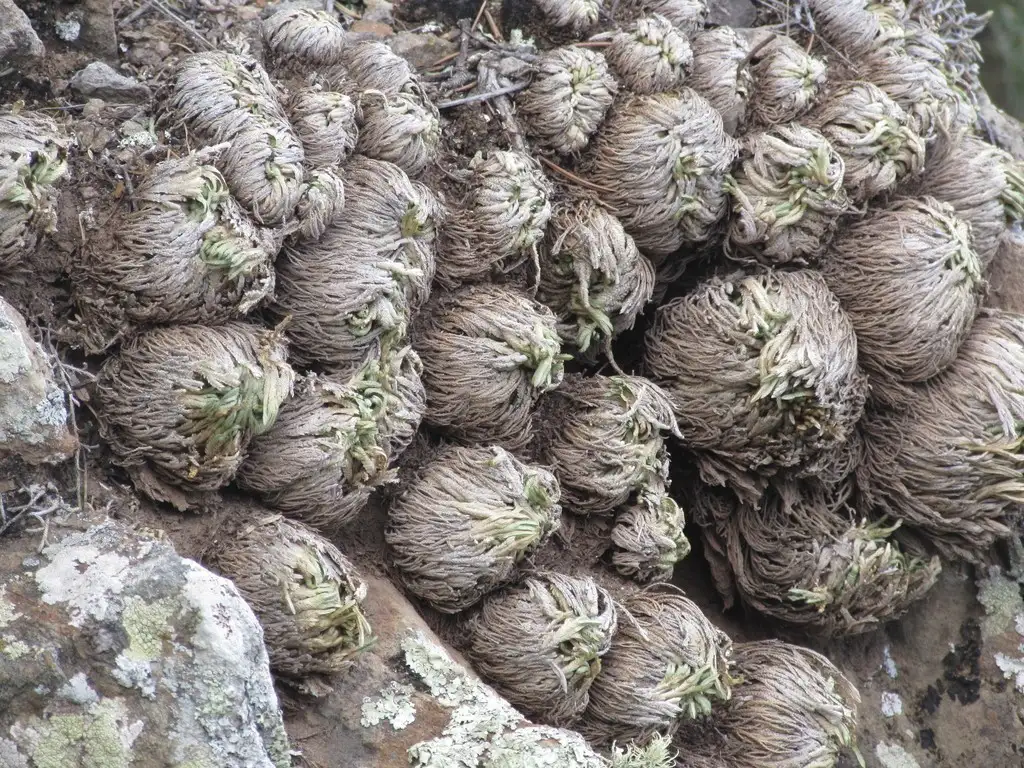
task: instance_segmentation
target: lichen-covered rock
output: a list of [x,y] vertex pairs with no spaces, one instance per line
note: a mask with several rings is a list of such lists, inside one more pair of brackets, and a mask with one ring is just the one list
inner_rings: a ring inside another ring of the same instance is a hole
[[285,768],[292,764],[259,624],[232,584],[177,554],[167,542],[137,537],[111,521],[68,537],[23,561],[23,569],[0,580],[0,735],[0,765],[33,768]]

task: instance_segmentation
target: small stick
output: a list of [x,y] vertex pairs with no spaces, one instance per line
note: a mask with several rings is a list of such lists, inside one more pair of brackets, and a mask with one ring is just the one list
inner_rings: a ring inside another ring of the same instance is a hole
[[443,57],[435,62],[431,64],[427,67],[428,70],[432,70],[449,62],[458,58],[461,53],[457,51]]
[[147,0],[142,5],[119,22],[119,26],[127,26],[149,11],[152,6],[152,0]]
[[611,41],[584,41],[575,43],[573,44],[577,47],[592,48],[602,48],[610,46],[612,44]]
[[541,156],[537,156],[539,160],[550,169],[581,186],[597,191],[612,193],[614,190],[583,179],[564,168]]
[[478,26],[485,11],[488,0],[482,0],[481,4],[470,28],[470,32],[474,31]]
[[170,8],[165,5],[162,0],[151,0],[152,5],[178,26],[197,42],[208,50],[212,50],[215,47],[205,39],[201,34],[173,12]]
[[504,40],[502,33],[489,10],[485,9],[484,16],[493,37],[497,40],[503,42]]
[[334,4],[335,9],[344,15],[355,20],[361,20],[361,15],[355,11],[347,7],[336,0]]
[[528,86],[528,82],[523,82],[495,90],[470,96],[455,100],[439,103],[436,105],[438,109],[446,109],[470,103],[489,100],[493,98],[499,97],[518,92],[524,89]]

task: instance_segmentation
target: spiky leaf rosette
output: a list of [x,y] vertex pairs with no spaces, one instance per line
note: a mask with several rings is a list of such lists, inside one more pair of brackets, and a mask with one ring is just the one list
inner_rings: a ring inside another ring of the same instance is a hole
[[[671,739],[661,734],[656,734],[648,740],[647,744],[643,745],[632,743],[625,747],[614,746],[609,754],[610,768],[675,768],[680,755],[672,746]],[[685,764],[687,768],[708,768],[705,766],[692,765],[688,759]]]
[[335,527],[349,522],[363,509],[373,489],[394,479],[390,468],[417,429],[425,407],[418,355],[410,348],[398,349],[385,348],[348,379],[312,376],[306,379],[292,398],[284,404],[272,429],[254,439],[236,478],[240,487],[259,495],[267,505],[317,527]]
[[733,201],[726,245],[726,254],[739,261],[756,261],[772,265],[813,261],[826,246],[838,224],[838,217],[852,207],[843,185],[845,166],[843,159],[820,132],[792,123],[747,136],[744,143],[744,158],[741,165],[728,180],[726,185]]
[[904,179],[918,174],[924,168],[926,147],[924,139],[911,128],[909,116],[883,91],[871,82],[855,81],[841,85],[812,113],[807,122],[826,137],[845,164],[843,184],[854,203],[862,203],[875,196],[892,190]]
[[336,172],[326,169],[318,169],[308,173],[303,184],[302,193],[296,208],[296,218],[299,225],[295,237],[300,242],[314,242],[320,239],[329,226],[340,222],[345,213],[345,201],[344,182]]
[[926,170],[916,187],[919,191],[951,205],[958,216],[970,224],[974,248],[985,265],[990,264],[998,249],[1000,241],[1009,228],[1024,221],[1024,165],[1006,152],[974,136],[945,137],[937,143],[929,159]]
[[379,91],[389,96],[396,96],[400,93],[422,94],[420,83],[411,66],[404,58],[394,53],[387,44],[376,40],[364,40],[350,45],[345,49],[341,66],[326,69],[321,74],[328,80],[355,92],[370,91]]
[[735,136],[746,120],[747,106],[753,86],[753,79],[749,64],[751,49],[748,41],[730,26],[722,26],[696,33],[691,39],[693,61],[687,84],[703,96],[721,115],[725,132]]
[[394,163],[412,176],[418,176],[436,159],[440,144],[440,124],[438,111],[433,104],[419,96],[403,93],[391,96],[379,91],[364,91],[358,97],[357,119],[360,127],[358,145],[358,151],[365,156]]
[[917,387],[909,398],[894,409],[870,409],[865,418],[866,456],[856,476],[866,509],[899,521],[928,540],[944,557],[980,561],[994,542],[1011,535],[1011,526],[1024,508],[1024,483],[1021,478],[1024,454],[1024,316],[993,311],[978,318],[956,361],[947,371]]
[[515,102],[525,130],[539,144],[563,154],[579,151],[585,147],[604,119],[618,89],[617,81],[609,72],[605,57],[598,51],[566,45],[541,54],[534,79],[530,86],[515,98]]
[[518,563],[547,539],[560,523],[559,488],[556,478],[544,468],[524,464],[502,448],[446,446],[421,468],[389,510],[386,537],[402,580],[408,590],[443,613],[456,613],[469,607],[511,578]]
[[492,271],[506,272],[537,256],[537,250],[551,215],[551,186],[537,162],[528,156],[517,151],[489,150],[485,156],[478,153],[469,164],[473,173],[471,190],[462,206],[454,210],[443,231],[438,257],[438,278],[445,286],[452,287],[464,281],[486,278]]
[[732,642],[706,618],[694,602],[674,592],[645,592],[629,596],[618,606],[621,620],[610,650],[602,660],[602,670],[591,686],[589,704],[578,728],[592,743],[603,744],[633,740],[641,743],[655,734],[671,734],[682,722],[710,714],[713,706],[729,699],[732,682],[727,668]]
[[637,318],[652,298],[655,280],[655,267],[637,248],[633,238],[627,234],[618,220],[590,199],[582,198],[555,206],[546,241],[541,250],[541,266],[538,299],[552,309],[558,319],[558,330],[564,344],[575,346],[582,353],[592,352],[602,345],[607,351],[612,340],[620,333],[633,327]]
[[218,165],[234,195],[258,221],[269,226],[280,226],[291,217],[301,193],[304,155],[302,146],[277,99],[275,88],[260,63],[249,57],[215,51],[188,55],[177,68],[168,105],[177,120],[185,124],[192,133],[210,143],[230,142],[231,146],[219,156]]
[[118,463],[132,471],[143,490],[158,499],[186,506],[165,484],[195,491],[213,491],[229,483],[237,471],[252,437],[271,428],[282,403],[290,394],[295,374],[285,361],[286,351],[281,334],[243,323],[230,323],[219,327],[181,326],[147,331],[125,342],[116,356],[108,358],[98,375],[95,396],[96,408],[101,430]]
[[760,613],[826,637],[838,637],[870,631],[902,615],[933,586],[940,570],[939,559],[921,559],[904,553],[892,537],[894,528],[856,519],[852,508],[854,484],[848,480],[831,485],[815,480],[796,481],[785,478],[772,483],[759,505],[744,504],[729,492],[702,488],[696,493],[695,514],[703,528],[704,550],[726,607],[732,607],[736,597]]
[[612,596],[589,577],[573,577],[551,572],[528,577],[522,584],[485,598],[479,611],[468,620],[469,642],[467,652],[475,670],[487,680],[511,703],[533,721],[564,727],[572,725],[582,714],[588,703],[590,686],[601,669],[601,658],[607,653],[617,625],[617,614]]
[[738,153],[738,144],[723,131],[721,116],[705,99],[689,88],[683,88],[679,93],[631,97],[613,109],[599,132],[585,161],[585,175],[601,188],[601,198],[609,206],[642,251],[654,257],[668,256],[687,243],[695,244],[707,241],[727,209],[724,179]]
[[301,524],[275,515],[260,518],[249,524],[236,524],[215,543],[204,557],[207,564],[234,583],[260,620],[272,668],[276,673],[301,684],[307,678],[337,674],[351,666],[356,656],[373,642],[372,630],[362,612],[367,590],[354,565],[329,541]]
[[603,376],[585,377],[570,374],[562,385],[545,397],[545,431],[540,437],[540,452],[558,476],[567,510],[578,514],[606,514],[625,504],[633,494],[660,482],[667,473],[668,462],[663,432],[676,432],[671,402],[665,392],[649,380],[635,376]]
[[835,768],[844,749],[855,749],[855,733],[860,696],[855,687],[826,657],[808,649],[773,640],[736,644],[733,651],[734,673],[740,681],[732,689],[732,698],[716,712],[715,735],[694,742],[683,737],[676,744],[684,754],[708,755],[736,768]]
[[305,67],[311,67],[335,64],[341,61],[347,41],[345,29],[332,13],[316,9],[300,8],[284,8],[263,20],[261,29],[264,45],[274,58],[287,62],[295,61]]
[[540,395],[560,385],[568,355],[562,354],[554,316],[548,308],[518,292],[502,286],[489,284],[464,288],[440,298],[431,311],[414,343],[423,360],[428,406],[424,421],[463,442],[498,443],[511,450],[523,449],[530,441],[533,433],[532,407]]
[[53,229],[56,223],[55,201],[57,184],[66,172],[69,141],[48,117],[35,114],[0,115],[0,270],[11,269],[35,248],[41,234]]
[[642,582],[670,581],[676,564],[689,554],[691,546],[684,532],[685,520],[683,510],[669,494],[663,482],[649,484],[639,492],[633,502],[624,507],[617,517],[610,535],[612,546],[612,564],[621,575]]
[[597,24],[605,0],[533,0],[546,20],[554,27],[565,28],[573,34],[578,35],[585,33]]
[[307,168],[329,169],[342,163],[354,152],[358,138],[358,128],[356,122],[356,106],[348,95],[312,86],[296,90],[287,102],[287,111],[295,132],[303,147]]
[[849,61],[857,64],[865,57],[881,53],[902,52],[904,48],[905,31],[900,19],[901,13],[891,4],[876,0],[807,0],[815,30],[831,46]]
[[772,38],[757,53],[751,71],[753,82],[750,110],[752,121],[762,125],[775,125],[792,121],[802,116],[816,103],[827,81],[827,67],[823,60],[806,52],[800,45],[790,38],[772,33]]
[[908,32],[906,43],[907,51],[911,54],[915,39],[925,34],[939,41],[940,45],[931,43],[940,61],[934,62],[972,97],[979,89],[979,68],[982,61],[981,48],[976,38],[986,26],[989,17],[987,13],[976,13],[969,10],[964,0],[927,0],[923,2],[909,4],[907,17],[904,22]]
[[763,483],[753,473],[771,475],[785,468],[812,475],[828,469],[851,436],[862,414],[868,384],[858,365],[856,338],[852,324],[819,274],[807,271],[750,275],[737,274],[710,278],[689,294],[663,305],[647,338],[645,364],[653,379],[669,392],[685,443],[697,451],[702,477],[711,485],[728,485],[756,501]]
[[856,332],[861,363],[873,378],[873,393],[882,397],[893,383],[923,381],[941,372],[953,362],[971,327],[984,299],[986,285],[981,261],[971,246],[971,228],[954,214],[953,208],[932,198],[896,200],[886,208],[872,210],[842,230],[823,259],[822,272],[830,289],[839,299]]
[[682,86],[694,57],[686,36],[667,19],[659,14],[639,18],[629,30],[624,30],[615,34],[605,52],[607,59],[624,86],[635,93],[650,94],[675,90]]
[[708,9],[705,0],[631,0],[628,4],[643,13],[658,14],[666,18],[682,32],[689,36],[703,29],[707,21]]

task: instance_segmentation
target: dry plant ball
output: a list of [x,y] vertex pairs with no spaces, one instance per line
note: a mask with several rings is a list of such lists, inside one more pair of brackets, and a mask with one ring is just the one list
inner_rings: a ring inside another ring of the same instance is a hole
[[565,28],[575,35],[580,35],[585,33],[596,25],[605,0],[533,0],[546,20],[554,27]]
[[590,701],[578,729],[593,743],[604,745],[632,740],[641,743],[656,734],[671,734],[681,723],[711,714],[713,706],[729,699],[732,681],[728,669],[731,641],[706,618],[694,602],[674,592],[645,592],[629,596],[619,607],[621,620],[611,648],[602,661],[602,670],[590,688]]
[[557,387],[563,379],[564,361],[571,357],[561,353],[555,318],[548,308],[510,288],[490,284],[465,288],[441,298],[433,308],[414,344],[423,361],[427,404],[426,423],[465,443],[498,443],[512,451],[525,448],[533,434],[532,408],[540,395]]
[[854,203],[862,203],[873,197],[893,190],[902,180],[920,173],[924,166],[926,147],[924,139],[911,128],[908,115],[884,92],[874,84],[864,81],[855,81],[842,85],[831,93],[807,121],[828,140],[844,162],[845,168],[843,184]]
[[640,582],[670,581],[676,564],[689,554],[691,546],[684,532],[685,520],[683,511],[661,483],[652,483],[637,494],[636,500],[626,506],[618,516],[611,534],[613,567],[622,575]]
[[753,78],[749,64],[751,49],[746,39],[729,26],[722,26],[697,33],[691,40],[693,63],[687,84],[703,96],[721,115],[725,131],[730,135],[736,135],[746,120],[747,105],[753,86]]
[[333,675],[348,669],[357,655],[373,642],[372,630],[362,611],[368,590],[352,563],[331,542],[300,524],[275,515],[259,518],[247,525],[237,524],[216,543],[204,559],[209,565],[234,583],[261,623],[272,669],[278,674],[301,683],[305,678]]
[[614,216],[590,199],[581,199],[557,205],[549,225],[547,241],[541,251],[541,268],[538,299],[552,309],[558,320],[558,330],[563,342],[586,354],[602,347],[607,351],[612,340],[621,333],[632,328],[645,307],[652,300],[655,281],[655,267],[638,249],[633,239]]
[[425,396],[420,377],[421,366],[418,356],[409,346],[399,350],[385,349],[350,378],[310,376],[301,383],[293,397],[283,405],[272,429],[254,439],[236,478],[240,488],[257,494],[269,506],[312,525],[333,528],[352,521],[365,506],[373,489],[393,480],[392,466],[417,430],[425,407]]
[[82,340],[88,350],[99,353],[135,326],[192,322],[214,323],[241,318],[273,293],[275,282],[273,261],[282,241],[276,234],[256,226],[231,196],[224,176],[197,154],[154,164],[131,197],[131,209],[124,205],[114,212],[108,226],[93,235],[83,248],[81,271],[75,274],[75,300],[82,317]]
[[647,338],[645,367],[671,397],[684,442],[698,452],[698,464],[705,481],[712,485],[729,485],[739,492],[757,499],[759,481],[749,473],[772,474],[784,469],[811,475],[827,470],[850,439],[861,416],[867,393],[867,382],[858,365],[858,348],[853,326],[819,273],[808,271],[711,277],[692,292],[663,305]]
[[579,514],[606,514],[625,504],[631,497],[667,475],[668,462],[663,433],[676,432],[672,404],[667,394],[651,381],[637,376],[583,376],[571,373],[559,388],[545,397],[545,430],[539,437],[541,454],[559,478],[563,501],[568,511]]
[[657,257],[669,256],[685,244],[697,244],[708,240],[728,208],[724,179],[738,153],[738,144],[724,132],[721,116],[707,101],[688,87],[678,93],[631,97],[613,109],[597,136],[585,165],[587,178],[602,188],[601,197],[644,253]]
[[971,227],[954,215],[953,208],[932,198],[898,200],[884,209],[872,210],[843,229],[836,238],[821,265],[825,281],[841,303],[856,332],[861,363],[873,378],[873,392],[879,395],[892,382],[921,382],[949,367],[967,336],[986,295],[982,263],[971,246]]
[[470,163],[471,189],[462,207],[453,211],[444,230],[438,261],[438,276],[443,285],[451,287],[465,281],[485,278],[495,271],[508,272],[532,258],[536,261],[538,249],[551,215],[551,186],[537,162],[527,155],[516,151],[490,150],[485,154],[477,154]]
[[743,604],[763,614],[825,637],[841,637],[871,631],[901,615],[933,586],[941,568],[937,558],[921,559],[904,553],[892,537],[893,528],[855,519],[852,481],[828,484],[816,480],[798,481],[784,479],[772,484],[759,505],[744,504],[726,491],[703,489],[698,495],[705,553],[726,607],[732,608],[737,594]]
[[269,76],[257,60],[244,56],[215,51],[188,55],[178,67],[168,105],[175,118],[201,139],[210,143],[230,142],[230,147],[219,156],[218,164],[234,195],[260,223],[270,226],[282,225],[291,217],[301,194],[304,156],[302,145],[288,121]]
[[356,122],[356,107],[348,95],[315,87],[307,87],[294,92],[287,104],[288,114],[295,132],[303,147],[307,168],[333,168],[343,163],[354,152],[358,138],[358,130]]
[[559,488],[557,480],[548,470],[523,463],[501,448],[446,446],[421,468],[389,510],[386,538],[402,581],[409,591],[443,613],[457,613],[475,604],[482,597],[510,580],[519,562],[544,542],[560,523]]
[[861,68],[861,78],[873,82],[908,114],[911,129],[928,143],[947,132],[959,133],[974,124],[977,116],[967,102],[954,90],[943,72],[930,63],[903,54],[894,53],[869,57]]
[[666,18],[683,33],[689,36],[703,29],[707,20],[708,8],[705,0],[631,0],[630,5],[638,8],[641,12],[651,14],[658,14]]
[[274,58],[289,63],[293,61],[309,66],[331,65],[340,62],[347,42],[345,29],[331,12],[306,8],[287,8],[278,11],[262,22],[262,34],[264,45]]
[[53,230],[56,225],[56,186],[67,171],[67,156],[70,142],[49,117],[33,114],[0,115],[0,270],[11,269],[36,248],[40,234]]
[[964,136],[957,138],[946,138],[937,145],[919,185],[921,191],[951,205],[958,216],[970,224],[975,249],[985,265],[990,264],[998,249],[1000,241],[1009,228],[1024,221],[1024,165],[1006,152],[974,136]]
[[296,218],[299,225],[294,237],[297,242],[314,242],[319,240],[330,226],[340,222],[345,213],[345,193],[343,179],[335,172],[324,168],[308,172],[302,188],[302,193],[296,208]]
[[855,64],[869,56],[891,52],[901,52],[904,47],[905,30],[901,23],[899,10],[894,5],[874,0],[808,0],[808,4],[816,32],[842,55]]
[[475,670],[491,683],[501,695],[533,721],[567,728],[578,720],[588,703],[590,686],[601,670],[601,658],[608,652],[617,624],[616,607],[610,594],[589,577],[572,577],[556,573],[542,573],[524,580],[523,584],[485,598],[479,611],[468,621],[469,643],[467,653]]
[[404,93],[389,95],[379,91],[363,91],[358,98],[358,114],[359,132],[358,151],[365,156],[394,163],[412,176],[418,176],[436,159],[440,144],[440,120],[436,107],[419,95]]
[[744,144],[744,160],[727,184],[732,200],[732,210],[725,249],[729,256],[740,261],[757,261],[771,265],[812,262],[828,243],[838,224],[838,217],[852,207],[844,186],[845,162],[828,140],[818,131],[793,123],[746,136]]
[[1024,488],[1020,473],[1024,416],[1024,316],[994,311],[978,318],[955,363],[945,372],[920,386],[896,409],[871,409],[865,417],[866,458],[856,474],[865,509],[899,520],[950,559],[982,560],[995,541],[1010,536],[1023,508]]
[[552,49],[540,55],[534,79],[530,86],[516,97],[516,106],[526,131],[539,145],[563,154],[573,153],[583,149],[601,124],[618,90],[618,84],[609,71],[605,58],[599,51],[573,46]]
[[125,342],[116,356],[108,358],[98,374],[94,398],[101,431],[114,454],[114,461],[132,471],[138,485],[151,496],[183,506],[188,504],[164,484],[196,491],[214,491],[228,484],[239,468],[252,437],[271,429],[281,405],[290,394],[295,374],[285,361],[286,351],[281,334],[243,323],[230,323],[219,327],[183,326],[147,331]]
[[663,16],[653,15],[639,18],[630,29],[616,33],[605,53],[608,61],[624,86],[634,93],[650,94],[675,90],[682,86],[694,57],[686,36]]
[[751,70],[754,83],[750,106],[751,118],[757,123],[764,125],[777,125],[795,120],[803,115],[816,103],[827,81],[827,68],[824,60],[809,54],[797,43],[788,37],[773,34],[772,39],[757,53]]

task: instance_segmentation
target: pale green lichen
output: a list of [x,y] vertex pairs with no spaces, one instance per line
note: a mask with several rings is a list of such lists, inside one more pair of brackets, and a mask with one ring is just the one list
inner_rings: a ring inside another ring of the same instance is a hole
[[672,768],[676,765],[677,751],[672,746],[671,739],[661,734],[656,734],[643,746],[633,743],[624,749],[620,747],[613,747],[610,757],[610,768]]
[[411,686],[392,681],[377,699],[365,698],[363,702],[361,723],[363,727],[373,727],[385,721],[389,723],[396,731],[404,729],[414,722],[416,714],[416,710],[411,698],[414,690]]
[[12,635],[4,635],[0,640],[0,653],[13,660],[17,660],[27,655],[31,652],[31,648],[25,643]]
[[138,734],[138,729],[127,727],[127,711],[119,699],[106,699],[92,706],[83,714],[54,715],[45,720],[34,718],[26,727],[12,726],[12,735],[28,753],[35,768],[129,768],[131,760],[131,746]]
[[164,654],[164,642],[173,640],[175,634],[169,622],[180,607],[177,602],[171,599],[162,599],[150,603],[134,595],[126,600],[122,611],[121,622],[129,638],[129,647],[123,652],[127,658],[134,661],[154,661]]
[[986,614],[981,623],[982,638],[986,639],[1002,634],[1012,627],[1017,616],[1024,614],[1024,600],[1021,595],[1020,584],[1004,576],[998,566],[989,567],[987,578],[979,581],[978,601],[984,606]]
[[875,754],[883,768],[920,768],[919,764],[914,757],[910,754],[902,747],[895,744],[879,743],[876,747]]

